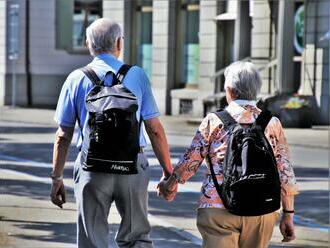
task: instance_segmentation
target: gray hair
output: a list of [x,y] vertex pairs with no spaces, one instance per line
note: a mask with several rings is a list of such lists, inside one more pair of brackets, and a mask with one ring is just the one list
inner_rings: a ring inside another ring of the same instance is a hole
[[259,73],[253,64],[250,62],[237,61],[229,65],[226,69],[224,74],[225,78],[225,83],[224,87],[233,89],[237,99],[250,100],[256,100],[257,96],[260,91],[262,83]]
[[86,30],[86,38],[88,42],[88,47],[91,55],[95,56],[102,53],[108,52],[112,52],[115,47],[117,39],[122,36],[122,30],[118,23],[112,21],[108,18],[100,18],[91,23]]

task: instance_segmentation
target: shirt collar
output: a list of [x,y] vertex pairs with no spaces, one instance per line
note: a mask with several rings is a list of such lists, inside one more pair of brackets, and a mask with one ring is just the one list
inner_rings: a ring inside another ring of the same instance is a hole
[[246,100],[237,99],[230,102],[226,109],[235,120],[239,123],[253,123],[261,111],[256,105],[256,101]]
[[113,62],[115,59],[115,61],[119,60],[113,55],[108,53],[103,53],[101,54],[100,54],[96,56],[95,57],[93,61],[102,60],[108,62]]
[[248,105],[251,106],[256,107],[256,101],[254,100],[249,100],[237,99],[232,101],[233,103],[238,105],[240,106],[244,106]]

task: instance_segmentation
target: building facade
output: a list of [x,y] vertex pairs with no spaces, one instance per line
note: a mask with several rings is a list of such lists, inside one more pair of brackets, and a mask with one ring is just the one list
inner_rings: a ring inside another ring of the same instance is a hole
[[125,45],[124,62],[132,64],[136,64],[144,68],[150,79],[157,102],[162,113],[176,115],[202,116],[206,100],[223,96],[223,69],[232,62],[238,60],[249,60],[255,63],[259,69],[263,79],[262,96],[267,97],[276,94],[298,94],[315,96],[319,111],[319,118],[322,123],[329,122],[329,58],[330,2],[326,0],[297,0],[293,1],[251,0],[247,1],[227,0],[56,0],[0,0],[0,105],[11,105],[14,98],[15,104],[23,106],[45,106],[54,107],[62,85],[68,73],[92,60],[84,44],[85,38],[84,31],[87,25],[98,17],[108,17],[120,23],[124,27]]

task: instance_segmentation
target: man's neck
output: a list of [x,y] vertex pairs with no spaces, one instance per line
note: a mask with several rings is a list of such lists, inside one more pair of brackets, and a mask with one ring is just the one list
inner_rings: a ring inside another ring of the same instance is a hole
[[116,59],[120,58],[119,57],[119,53],[113,52],[115,53],[111,52],[107,52],[109,53],[101,53],[94,56],[95,57],[99,56],[103,54],[104,55],[109,55],[115,58]]

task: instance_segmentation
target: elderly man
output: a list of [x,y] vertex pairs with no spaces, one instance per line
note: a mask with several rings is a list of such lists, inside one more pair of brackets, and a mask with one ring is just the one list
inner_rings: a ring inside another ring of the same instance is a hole
[[[77,234],[78,247],[88,247],[107,248],[109,243],[107,219],[112,202],[114,202],[122,219],[116,237],[116,241],[119,247],[139,247],[144,248],[153,247],[152,242],[149,237],[150,227],[147,217],[147,209],[149,173],[148,161],[142,150],[147,144],[143,133],[140,129],[140,152],[137,160],[138,174],[125,175],[86,171],[82,169],[81,154],[78,155],[74,168],[75,195],[78,209]],[[65,201],[65,191],[63,181],[63,171],[68,150],[73,134],[76,121],[78,121],[81,130],[78,140],[77,145],[80,150],[83,140],[89,138],[83,136],[85,130],[88,125],[88,114],[85,104],[86,96],[93,86],[92,81],[79,69],[72,72],[68,77],[63,86],[58,102],[55,119],[59,126],[56,135],[54,147],[53,160],[51,199],[53,203],[61,208]],[[137,119],[143,121],[145,127],[152,144],[155,153],[163,169],[163,176],[168,177],[172,172],[168,146],[164,130],[158,118],[160,114],[156,105],[147,76],[141,68],[133,66],[128,72],[122,84],[137,97],[138,101]],[[105,76],[108,71],[116,73],[123,64],[118,58],[121,54],[123,49],[123,38],[122,31],[119,25],[106,18],[95,20],[86,30],[87,44],[89,50],[94,59],[88,66],[93,69],[99,78],[107,83]]]
[[[202,236],[204,248],[240,247],[245,248],[267,248],[272,235],[274,226],[279,217],[279,213],[275,211],[255,216],[241,216],[233,214],[225,208],[224,200],[218,195],[212,174],[221,185],[225,174],[223,165],[231,134],[225,127],[225,123],[214,113],[210,113],[203,120],[193,140],[191,145],[177,165],[169,179],[159,183],[160,194],[168,200],[173,200],[177,190],[177,184],[185,182],[196,173],[205,158],[208,166],[201,191],[197,217],[197,226]],[[238,61],[230,65],[225,72],[225,88],[228,105],[226,110],[233,120],[243,126],[248,126],[256,121],[261,111],[256,105],[256,99],[262,83],[258,72],[250,62],[242,62]],[[294,195],[298,193],[295,177],[288,153],[288,145],[279,119],[272,117],[268,123],[264,132],[267,139],[271,145],[276,159],[274,166],[277,166],[281,188],[281,198],[283,213],[280,225],[280,230],[283,236],[283,243],[295,239],[293,219],[294,211]],[[249,196],[251,202],[255,193],[251,192]]]

